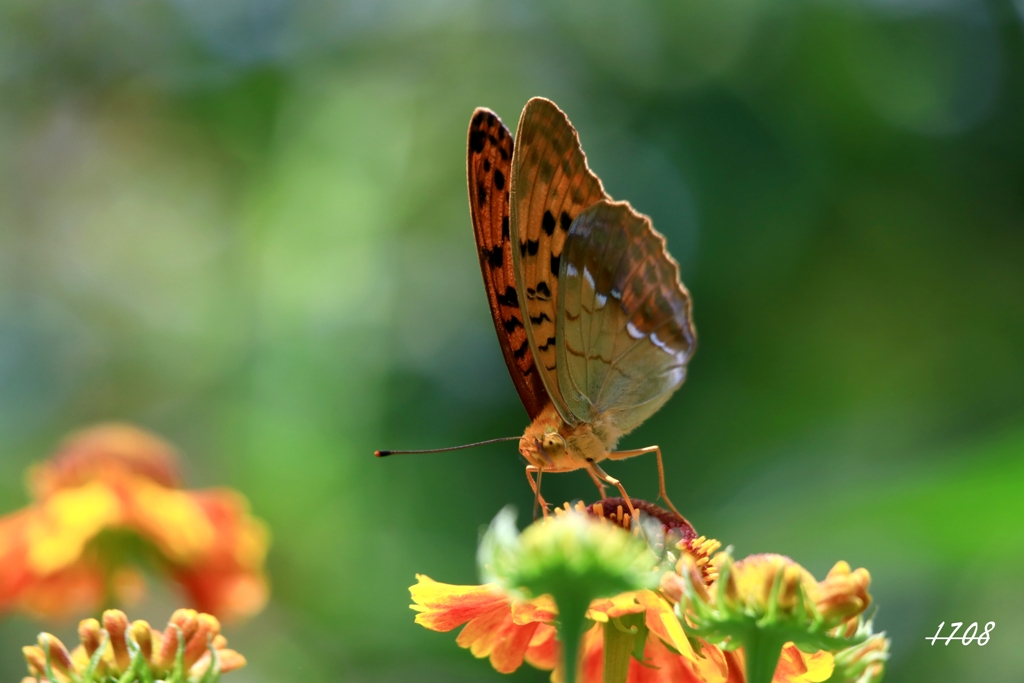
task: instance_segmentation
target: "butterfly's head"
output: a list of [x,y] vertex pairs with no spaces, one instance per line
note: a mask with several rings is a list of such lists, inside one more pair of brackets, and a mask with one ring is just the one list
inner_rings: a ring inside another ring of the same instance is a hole
[[521,439],[519,449],[522,455],[532,464],[543,469],[558,467],[565,457],[567,446],[565,439],[555,427],[540,428],[536,423],[528,428]]

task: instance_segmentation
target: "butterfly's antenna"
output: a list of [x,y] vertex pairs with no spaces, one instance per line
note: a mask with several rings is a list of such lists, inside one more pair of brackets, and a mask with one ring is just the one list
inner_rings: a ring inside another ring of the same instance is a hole
[[520,436],[512,436],[492,439],[463,445],[443,448],[420,450],[379,450],[374,452],[376,457],[384,457],[396,454],[415,454],[434,453],[464,449],[504,441],[521,440]]

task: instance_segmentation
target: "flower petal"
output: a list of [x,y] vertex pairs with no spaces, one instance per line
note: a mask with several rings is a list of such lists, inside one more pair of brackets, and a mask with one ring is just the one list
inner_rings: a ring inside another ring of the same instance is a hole
[[692,662],[672,652],[657,637],[646,641],[643,663],[631,660],[628,678],[629,683],[710,683],[723,682],[724,678],[717,669],[708,669],[707,673],[716,675],[712,676],[702,675],[702,670]]
[[502,673],[510,673],[518,668],[522,663],[528,647],[539,624],[534,622],[522,626],[513,623],[511,611],[507,605],[499,605],[491,610],[469,621],[456,639],[457,644],[470,650],[473,655],[479,658],[489,657],[493,668]]
[[684,632],[682,627],[671,606],[667,601],[652,591],[639,591],[636,598],[646,610],[646,623],[651,632],[670,645],[684,657],[692,662],[696,662],[698,658]]
[[628,591],[612,597],[594,600],[591,604],[587,614],[588,618],[600,623],[604,623],[615,617],[644,612],[645,608],[638,600],[639,593],[651,593],[646,591]]
[[557,633],[555,627],[549,624],[540,624],[532,637],[525,655],[525,661],[535,668],[542,670],[553,670],[559,662],[560,648],[556,637]]
[[513,601],[512,606],[512,617],[515,624],[523,625],[534,622],[549,623],[554,621],[557,617],[558,611],[553,598],[549,595],[543,595],[527,601]]
[[418,583],[409,588],[414,604],[410,607],[419,613],[415,618],[416,622],[431,630],[447,632],[501,605],[508,606],[511,600],[502,593],[498,587],[490,584],[481,586],[455,585],[439,583],[424,575],[416,574]]
[[26,531],[29,542],[28,562],[33,571],[40,575],[47,575],[69,566],[79,559],[86,544],[103,529],[123,522],[123,507],[115,491],[102,482],[94,482],[75,488],[62,490],[47,499],[37,514],[32,516]]
[[808,654],[801,651],[793,643],[788,643],[783,649],[773,679],[773,683],[820,683],[830,678],[834,667],[833,654],[824,651]]
[[518,669],[523,662],[530,643],[536,631],[540,624],[536,622],[521,626],[508,621],[496,635],[490,658],[491,663],[495,670],[502,673],[510,673]]

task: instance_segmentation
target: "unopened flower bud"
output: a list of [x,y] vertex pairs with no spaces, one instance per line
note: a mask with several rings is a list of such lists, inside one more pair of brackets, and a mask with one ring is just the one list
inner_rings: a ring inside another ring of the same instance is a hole
[[245,657],[236,651],[230,649],[218,650],[218,655],[220,662],[221,672],[225,673],[242,668],[246,665],[247,661]]
[[48,633],[41,633],[38,638],[38,643],[44,654],[44,658],[48,653],[51,666],[57,672],[67,675],[72,671],[72,664],[70,652],[58,638]]
[[130,632],[132,637],[139,648],[143,657],[147,662],[151,660],[153,651],[153,639],[152,630],[148,622],[141,620],[132,622]]
[[[217,648],[217,654],[219,669],[222,674],[239,669],[245,666],[247,662],[244,656],[233,650]],[[189,668],[189,680],[201,680],[213,662],[210,652],[208,651]]]
[[863,612],[871,604],[871,597],[868,592],[870,581],[870,575],[867,569],[862,568],[852,571],[850,565],[844,561],[840,561],[834,566],[825,579],[819,584],[814,594],[816,607],[828,623],[837,624]]
[[22,649],[23,655],[28,665],[30,673],[37,678],[45,676],[46,670],[46,659],[45,654],[42,648],[38,646],[24,646]]
[[109,635],[116,669],[120,672],[125,671],[130,664],[131,657],[128,651],[125,636],[129,626],[128,618],[122,610],[113,609],[104,611],[102,616],[104,627]]
[[[244,657],[227,647],[227,640],[220,632],[220,621],[212,615],[191,610],[178,610],[172,617],[165,632],[155,631],[144,619],[129,623],[125,614],[119,610],[107,610],[102,616],[103,629],[97,619],[84,619],[79,624],[79,635],[82,642],[70,652],[59,639],[48,633],[39,634],[38,645],[24,647],[23,652],[31,678],[26,680],[47,683],[98,683],[102,681],[122,681],[129,683],[166,680],[192,683],[216,681],[219,675],[243,667],[246,662]],[[204,677],[214,660],[218,665],[208,678]],[[187,641],[181,636],[185,628],[192,637]],[[166,662],[162,664],[156,660],[163,655]]]
[[172,624],[177,625],[181,630],[183,638],[187,642],[192,638],[199,626],[197,610],[192,609],[178,609],[172,615],[169,621],[169,625]]
[[94,618],[88,618],[81,621],[78,628],[78,634],[83,647],[87,655],[91,657],[102,643],[104,638],[99,621]]
[[684,597],[676,607],[687,634],[702,638],[712,643],[739,643],[744,647],[747,683],[768,683],[772,678],[784,646],[789,641],[805,652],[822,651],[830,652],[858,645],[870,635],[870,631],[853,622],[853,631],[838,627],[843,619],[861,611],[870,599],[867,595],[868,575],[865,569],[851,572],[845,563],[839,563],[827,579],[819,584],[812,575],[788,557],[768,554],[751,556],[734,563],[727,553],[721,553],[712,560],[720,577],[709,587],[705,587],[695,562],[685,555],[680,563],[680,575],[683,581]]
[[763,554],[750,556],[735,563],[728,577],[729,586],[726,593],[736,608],[755,614],[765,614],[770,607],[789,614],[794,610],[801,590],[812,590],[816,584],[813,577],[804,569],[787,557],[773,554]]
[[153,660],[156,668],[160,671],[168,671],[174,665],[179,646],[179,637],[183,645],[195,633],[197,612],[191,609],[178,609],[173,613],[163,634],[158,647],[154,654]]
[[184,654],[184,667],[189,668],[206,652],[214,636],[218,635],[220,630],[220,624],[216,617],[205,613],[198,615],[197,620],[198,627],[186,646]]

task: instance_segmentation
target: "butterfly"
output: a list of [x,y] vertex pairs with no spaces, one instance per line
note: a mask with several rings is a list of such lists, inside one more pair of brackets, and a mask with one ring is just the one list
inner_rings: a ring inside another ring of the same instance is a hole
[[654,229],[650,220],[623,201],[614,201],[588,166],[577,133],[564,113],[550,100],[533,97],[522,111],[515,139],[494,112],[481,107],[473,113],[468,133],[467,172],[471,214],[478,254],[490,308],[506,365],[531,422],[519,440],[519,451],[527,461],[526,474],[537,501],[548,510],[539,490],[542,473],[586,470],[604,498],[606,484],[616,486],[635,516],[630,499],[620,481],[604,472],[599,462],[656,453],[660,496],[678,514],[665,491],[663,460],[658,446],[615,452],[616,442],[656,412],[682,384],[696,344],[689,291],[680,283],[678,263],[667,253],[665,238]]

